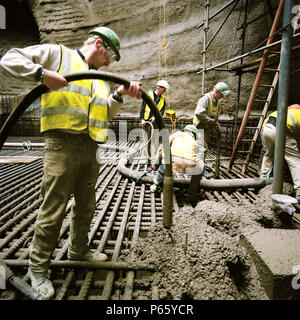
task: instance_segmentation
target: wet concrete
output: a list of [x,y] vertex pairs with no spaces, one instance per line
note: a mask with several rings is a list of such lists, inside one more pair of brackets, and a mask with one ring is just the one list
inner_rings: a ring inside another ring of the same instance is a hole
[[[186,205],[173,215],[173,225],[169,230],[158,224],[151,230],[146,238],[140,238],[135,247],[128,256],[121,257],[130,264],[142,263],[153,266],[155,270],[154,274],[143,280],[157,286],[160,299],[207,300],[259,300],[282,299],[298,299],[297,295],[300,290],[294,290],[291,285],[292,266],[299,263],[299,252],[296,253],[300,238],[299,231],[289,222],[282,219],[271,210],[271,184],[260,191],[255,201],[251,202],[244,198],[237,202],[220,202],[204,200],[198,202],[195,208]],[[148,299],[152,297],[143,295],[134,297],[138,299]],[[288,194],[292,188],[286,190]]]

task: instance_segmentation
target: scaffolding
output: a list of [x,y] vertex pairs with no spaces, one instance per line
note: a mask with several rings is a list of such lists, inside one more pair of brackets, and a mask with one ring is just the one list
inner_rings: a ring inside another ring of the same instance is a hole
[[[235,152],[238,147],[234,145],[238,136],[239,123],[244,124],[239,119],[239,113],[241,110],[241,105],[242,75],[245,73],[253,73],[259,70],[258,64],[269,67],[276,65],[275,71],[279,74],[277,65],[279,64],[277,57],[280,57],[280,49],[282,43],[281,35],[290,24],[291,26],[291,21],[281,28],[276,28],[280,20],[280,14],[283,8],[284,0],[280,0],[277,7],[273,7],[270,0],[265,0],[260,3],[264,3],[264,12],[250,21],[248,19],[250,8],[254,1],[250,0],[233,0],[229,1],[219,9],[210,15],[209,13],[210,1],[206,0],[204,10],[204,20],[197,28],[203,27],[203,40],[202,61],[202,68],[196,73],[202,76],[202,94],[205,93],[206,76],[209,71],[216,71],[231,72],[238,77],[237,100],[237,104],[234,117],[234,126],[232,143],[232,148]],[[209,47],[236,8],[240,3],[240,9],[238,23],[239,25],[242,12],[244,10],[244,17],[241,25],[236,28],[234,35],[235,37],[238,30],[242,30],[241,35],[241,54],[234,57],[229,57],[226,61],[219,62],[212,66],[207,66],[207,57]],[[270,14],[271,21],[274,21],[269,37],[248,52],[245,52],[245,36],[247,27]],[[224,12],[226,15],[209,40],[208,38],[208,30],[213,19]],[[242,150],[246,149],[245,153],[253,152],[254,145],[250,148],[253,138],[253,133],[247,144],[239,146]],[[299,39],[300,33],[293,33],[292,40],[296,43],[292,48],[294,51],[300,48]],[[246,121],[252,121],[251,127],[257,131],[258,122],[263,120],[263,118],[257,119],[250,118],[248,114]],[[250,61],[244,61],[245,58],[253,56],[261,52],[262,58],[256,58]],[[239,64],[229,68],[229,64],[239,60]],[[273,90],[272,95],[268,96],[268,106],[275,90]],[[246,163],[243,168],[243,173],[245,172],[247,165]],[[246,161],[245,155],[240,157]],[[266,56],[269,57],[267,65],[266,61]],[[256,147],[256,154],[258,153]]]

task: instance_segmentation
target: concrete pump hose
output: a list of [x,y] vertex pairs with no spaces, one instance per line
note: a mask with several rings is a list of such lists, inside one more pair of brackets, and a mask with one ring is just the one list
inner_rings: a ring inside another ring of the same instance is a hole
[[[36,87],[25,96],[16,108],[12,111],[4,124],[0,130],[0,152],[8,136],[10,131],[17,121],[25,111],[36,99],[49,90],[45,85],[40,85]],[[98,79],[112,82],[123,85],[128,88],[131,82],[113,73],[96,71],[86,71],[84,72],[76,72],[63,75],[68,82],[85,79]],[[160,130],[166,128],[162,117],[155,103],[148,95],[148,94],[141,89],[142,94],[142,98],[149,107],[153,114],[156,122]],[[164,190],[164,200],[169,205],[163,207],[163,225],[167,228],[171,227],[169,221],[171,221],[170,216],[173,212],[173,194]],[[172,180],[172,164],[170,160],[170,164],[166,164],[166,168],[165,178],[170,180]],[[165,158],[171,158],[170,149],[165,151]],[[170,188],[166,189],[170,191]]]
[[[244,189],[253,188],[255,189],[265,187],[267,184],[266,179],[257,178],[233,179],[207,179],[203,177],[200,182],[200,187],[204,189],[211,190],[216,190],[239,189]],[[137,180],[138,173],[135,171],[128,168],[125,161],[120,161],[118,165],[118,169],[120,173],[134,180]],[[173,182],[175,186],[179,187],[183,185],[189,185],[191,180],[190,178],[173,178]],[[141,177],[141,182],[146,183],[153,184],[153,177],[147,176]]]
[[0,267],[3,268],[5,276],[5,280],[9,281],[14,287],[20,291],[26,296],[32,300],[44,300],[43,296],[38,293],[26,282],[22,279],[16,276],[12,271],[4,262],[1,258],[0,261]]

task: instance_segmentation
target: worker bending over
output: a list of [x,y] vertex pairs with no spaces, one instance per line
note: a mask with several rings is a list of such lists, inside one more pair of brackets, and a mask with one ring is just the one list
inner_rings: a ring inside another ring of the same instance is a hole
[[[171,150],[172,162],[172,168],[173,174],[178,173],[194,174],[198,175],[202,173],[204,168],[204,163],[202,158],[202,162],[197,155],[199,151],[197,142],[196,142],[198,131],[195,125],[187,125],[182,133],[180,130],[174,133],[169,136],[169,141]],[[162,185],[165,172],[165,160],[163,154],[163,144],[160,145],[155,161],[155,165],[152,166],[154,170],[158,169],[153,180],[153,183],[150,188],[151,192],[155,192],[157,189],[157,187]]]
[[[300,104],[294,104],[288,107],[287,120],[287,126],[285,148],[285,159],[289,168],[293,181],[294,186],[295,196],[298,201],[298,204],[300,204],[300,138]],[[260,178],[267,178],[270,174],[273,167],[275,146],[276,132],[276,125],[277,111],[274,111],[266,118],[263,124],[262,128],[263,142],[265,146],[266,151],[263,157],[262,162],[260,173]]]

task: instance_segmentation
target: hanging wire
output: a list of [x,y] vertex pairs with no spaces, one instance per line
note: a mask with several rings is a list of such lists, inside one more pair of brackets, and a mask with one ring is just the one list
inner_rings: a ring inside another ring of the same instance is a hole
[[166,47],[167,43],[166,38],[166,15],[165,0],[163,2],[163,40],[164,56],[164,60],[165,74],[165,78],[167,81],[167,68],[166,51]]
[[266,30],[270,30],[271,28],[271,26],[268,21],[270,19],[267,19],[268,8],[266,6],[266,2],[265,0],[263,1],[264,11],[264,17],[266,28]]
[[[166,5],[165,0],[160,0],[159,7],[159,25],[158,54],[158,80],[162,79],[161,78],[161,44],[163,49],[164,60],[164,78],[167,82],[168,80],[167,67],[167,51],[166,44],[167,46],[166,33]],[[167,102],[168,108],[170,108],[169,97],[169,92],[167,89],[166,93],[167,97]],[[161,43],[161,38],[162,30],[161,32],[162,27],[162,23],[163,25],[163,43],[162,45]],[[162,22],[163,19],[163,23]]]
[[270,36],[265,39],[261,42],[255,47],[251,50],[248,52],[251,53],[262,45],[270,39],[274,37],[280,32],[286,28],[290,25],[292,24],[292,20],[285,25],[279,29]]
[[233,48],[234,42],[236,38],[238,28],[240,21],[242,9],[243,1],[241,1],[241,3],[239,4],[241,4],[240,8],[239,15],[237,23],[237,27],[235,28],[235,32],[233,37],[233,41],[232,41],[229,53],[227,59],[228,61],[231,57],[231,56]]
[[161,14],[162,10],[161,11],[162,4],[162,0],[160,0],[159,9],[159,29],[158,46],[158,80],[160,80],[161,76],[161,54],[160,50],[161,42],[160,44],[161,34],[161,18],[162,12]]
[[[165,0],[163,2],[163,21],[164,39],[163,45],[164,51],[164,57],[165,75],[165,80],[168,81],[167,66],[167,48],[166,31],[166,5]],[[167,104],[169,109],[170,109],[169,96],[169,91],[167,88],[166,92],[167,98]]]

